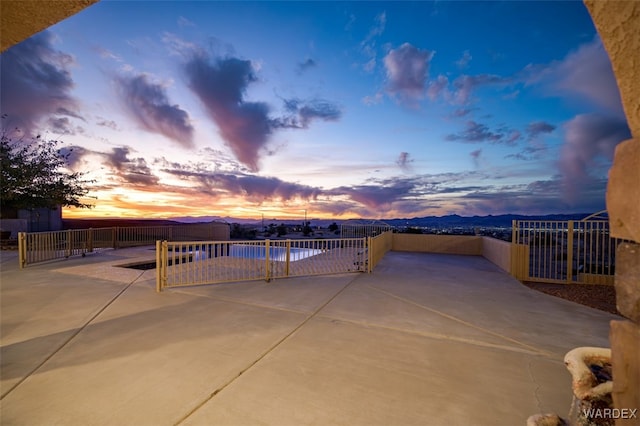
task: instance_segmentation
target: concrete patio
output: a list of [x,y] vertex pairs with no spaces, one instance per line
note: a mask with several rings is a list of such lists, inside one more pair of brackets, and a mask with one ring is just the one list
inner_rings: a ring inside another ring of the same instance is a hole
[[523,425],[531,414],[554,412],[566,417],[572,402],[570,376],[563,364],[564,353],[578,346],[608,346],[609,321],[619,317],[530,290],[480,256],[389,252],[372,274],[345,274],[183,288],[155,293],[155,270],[142,271],[112,266],[154,257],[148,247],[104,252],[91,256],[37,265],[19,271],[16,252],[1,251],[1,425],[12,425],[462,425]]

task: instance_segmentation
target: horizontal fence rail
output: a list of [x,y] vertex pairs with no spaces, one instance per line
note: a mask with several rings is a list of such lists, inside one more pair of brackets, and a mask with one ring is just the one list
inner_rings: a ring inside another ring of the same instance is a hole
[[343,238],[339,239],[286,240],[180,242],[156,241],[156,268],[157,292],[165,288],[241,281],[260,280],[298,276],[320,275],[367,271],[367,242],[365,238]]
[[157,240],[170,239],[179,241],[218,240],[229,240],[229,230],[228,224],[212,223],[203,223],[201,224],[188,224],[164,226],[148,226],[95,228],[45,232],[19,233],[18,238],[19,264],[21,268],[31,264],[82,255],[100,250],[149,245],[154,245]]
[[518,251],[520,257],[527,256],[519,260],[519,264],[528,265],[518,278],[523,280],[556,283],[613,284],[615,269],[615,249],[623,240],[610,237],[609,224],[607,220],[589,220],[585,221],[513,221],[513,245],[524,248]]

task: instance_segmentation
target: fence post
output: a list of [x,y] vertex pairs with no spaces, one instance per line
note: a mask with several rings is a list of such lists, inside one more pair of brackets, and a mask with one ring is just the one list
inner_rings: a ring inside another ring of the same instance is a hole
[[156,239],[156,291],[161,292],[166,285],[167,281],[167,270],[168,248],[168,244],[166,240],[162,241]]
[[528,260],[529,252],[528,247],[524,245],[524,239],[520,242],[518,220],[512,220],[512,237],[510,255],[510,274],[518,280],[526,280],[529,275],[529,268],[527,260]]
[[371,273],[373,268],[372,263],[373,263],[372,242],[372,237],[363,237],[363,244],[366,240],[366,244],[367,250],[366,249],[367,257],[367,273]]
[[567,283],[571,283],[573,280],[573,256],[574,234],[574,221],[569,219],[568,224],[567,247]]
[[117,248],[117,227],[112,227],[112,248],[115,249]]
[[19,262],[20,270],[24,268],[26,264],[26,239],[25,232],[19,232],[18,235],[18,246]]
[[87,251],[89,252],[93,252],[93,239],[94,235],[93,232],[93,228],[89,228],[88,233]]
[[270,281],[270,259],[269,252],[270,240],[266,238],[265,243],[265,281],[268,282]]
[[162,274],[161,270],[162,266],[162,257],[161,253],[162,249],[161,241],[160,240],[156,240],[156,290],[158,293],[162,291],[162,287],[161,278]]
[[73,245],[72,238],[71,230],[67,230],[66,233],[67,247],[66,252],[66,257],[70,257],[72,253],[72,249]]
[[290,260],[290,259],[291,240],[287,239],[286,244],[286,251],[285,276],[289,276]]

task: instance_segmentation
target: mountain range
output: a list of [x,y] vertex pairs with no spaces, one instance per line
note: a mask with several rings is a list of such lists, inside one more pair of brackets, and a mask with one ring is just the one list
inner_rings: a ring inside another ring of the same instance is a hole
[[[512,227],[512,220],[535,220],[556,221],[581,220],[589,216],[589,213],[577,213],[575,214],[526,215],[505,214],[501,215],[475,216],[462,216],[458,215],[434,216],[407,218],[343,220],[309,218],[311,226],[325,227],[335,222],[339,225],[345,223],[384,223],[397,227],[453,228],[484,227],[496,227],[505,228]],[[125,222],[130,225],[165,225],[178,222],[183,223],[191,223],[217,221],[231,224],[236,223],[244,225],[262,226],[262,220],[225,217],[216,216],[190,217],[186,216],[164,220],[124,219],[64,219],[66,229],[82,227],[91,227],[126,226]],[[300,223],[304,220],[280,219],[264,219],[264,225],[286,223],[284,224]]]

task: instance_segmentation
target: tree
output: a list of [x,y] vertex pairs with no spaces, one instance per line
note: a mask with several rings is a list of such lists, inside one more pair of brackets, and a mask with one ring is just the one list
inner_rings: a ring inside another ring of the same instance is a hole
[[3,217],[15,217],[18,209],[45,208],[54,208],[58,206],[69,206],[83,208],[89,208],[93,206],[82,200],[89,192],[88,185],[95,181],[84,178],[86,173],[69,171],[67,167],[72,150],[64,151],[58,148],[60,141],[52,140],[44,140],[38,136],[34,138],[29,142],[22,139],[12,140],[3,130],[0,142],[0,192],[1,211]]

